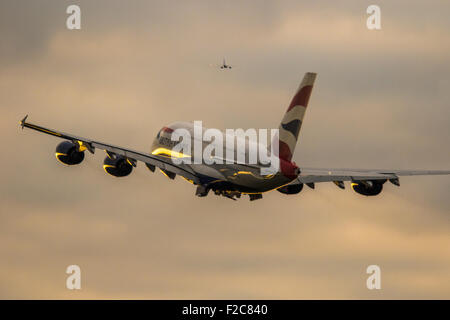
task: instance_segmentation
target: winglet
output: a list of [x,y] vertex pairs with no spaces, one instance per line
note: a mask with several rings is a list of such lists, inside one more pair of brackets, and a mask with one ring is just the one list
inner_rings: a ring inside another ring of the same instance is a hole
[[25,127],[25,122],[28,117],[28,115],[26,115],[20,122],[20,124],[23,131],[24,125]]

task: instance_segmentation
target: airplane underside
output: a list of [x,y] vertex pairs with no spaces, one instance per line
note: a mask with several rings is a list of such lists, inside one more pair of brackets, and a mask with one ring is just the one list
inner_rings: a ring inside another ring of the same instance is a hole
[[[248,194],[251,201],[263,198],[261,192],[256,192],[255,190],[250,190],[246,188],[240,188],[227,182],[221,181],[209,186],[201,185],[197,186],[196,192],[196,196],[203,197],[207,196],[211,190],[215,195],[219,196],[223,196],[230,199],[235,200],[241,197],[242,194]],[[243,189],[247,192],[239,191]],[[249,191],[254,191],[250,193]]]
[[290,183],[293,179],[289,179],[282,175],[278,174],[263,176],[259,175],[257,171],[245,171],[241,165],[230,168],[229,166],[220,165],[215,167],[216,174],[215,177],[201,175],[197,174],[201,183],[197,183],[196,196],[203,197],[207,196],[211,192],[216,195],[225,197],[234,200],[241,198],[241,195],[248,195],[251,201],[263,198],[262,197],[262,193],[276,189]]

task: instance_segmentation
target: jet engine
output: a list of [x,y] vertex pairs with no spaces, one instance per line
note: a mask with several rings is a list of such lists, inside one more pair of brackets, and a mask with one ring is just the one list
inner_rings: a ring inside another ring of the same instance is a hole
[[81,163],[84,159],[84,151],[78,151],[80,150],[80,146],[70,141],[64,141],[57,145],[55,153],[56,158],[61,162],[67,165],[76,165]]
[[280,188],[276,189],[281,193],[286,194],[297,194],[301,192],[303,188],[303,184],[301,183],[297,183],[295,184],[289,184]]
[[132,172],[133,166],[130,161],[126,158],[121,156],[107,156],[104,160],[103,169],[104,167],[105,173],[106,172],[111,175],[117,177],[122,177],[127,176]]
[[351,185],[352,189],[357,193],[367,196],[374,196],[380,194],[383,189],[383,184],[387,181],[383,180],[371,180],[367,181],[354,181]]

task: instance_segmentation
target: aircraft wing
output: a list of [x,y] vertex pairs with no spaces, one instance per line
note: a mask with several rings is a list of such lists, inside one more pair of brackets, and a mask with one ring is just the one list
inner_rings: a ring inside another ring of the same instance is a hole
[[450,174],[450,171],[436,170],[397,170],[375,169],[349,169],[307,168],[300,168],[301,173],[297,179],[300,183],[330,182],[339,181],[355,181],[378,180],[396,180],[400,176],[429,175],[446,175]]
[[185,165],[175,165],[171,160],[171,158],[167,158],[160,156],[150,154],[129,149],[105,143],[90,139],[85,138],[55,130],[43,127],[27,122],[26,123],[27,116],[20,122],[22,129],[25,127],[60,138],[72,141],[75,143],[79,143],[86,147],[91,153],[94,153],[95,149],[99,149],[118,155],[124,156],[132,162],[139,161],[182,176],[196,183],[199,183],[199,179],[189,167]]

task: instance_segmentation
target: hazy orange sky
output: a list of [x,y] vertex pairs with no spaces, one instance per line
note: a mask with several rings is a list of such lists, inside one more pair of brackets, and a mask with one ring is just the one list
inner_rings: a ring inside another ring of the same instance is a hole
[[[227,128],[276,128],[305,71],[319,73],[294,158],[299,166],[422,169],[450,169],[450,18],[450,1],[179,1],[30,1],[4,0],[0,2],[0,133],[3,150],[0,192],[0,298],[158,298],[176,299],[187,298],[262,299],[339,298],[450,298],[450,176],[402,178],[401,189],[387,183],[381,196],[368,198],[325,182],[291,197],[274,191],[257,201],[233,201],[212,195],[206,198],[194,197],[195,188],[178,177],[172,182],[159,173],[152,174],[141,163],[129,177],[119,179],[106,175],[102,169],[103,152],[87,156],[83,164],[68,168],[55,161],[54,152],[58,139],[19,128],[18,121],[28,113],[30,122],[146,152],[160,127],[175,120],[202,120],[206,127]],[[382,30],[370,32],[366,27],[366,8],[370,3],[381,6]],[[382,267],[382,290],[367,290],[365,268],[373,263]],[[81,266],[82,291],[66,290],[66,267],[73,264]],[[66,6],[76,3],[81,6],[81,30],[66,29]],[[225,72],[209,66],[220,63],[224,56],[235,68]]]

